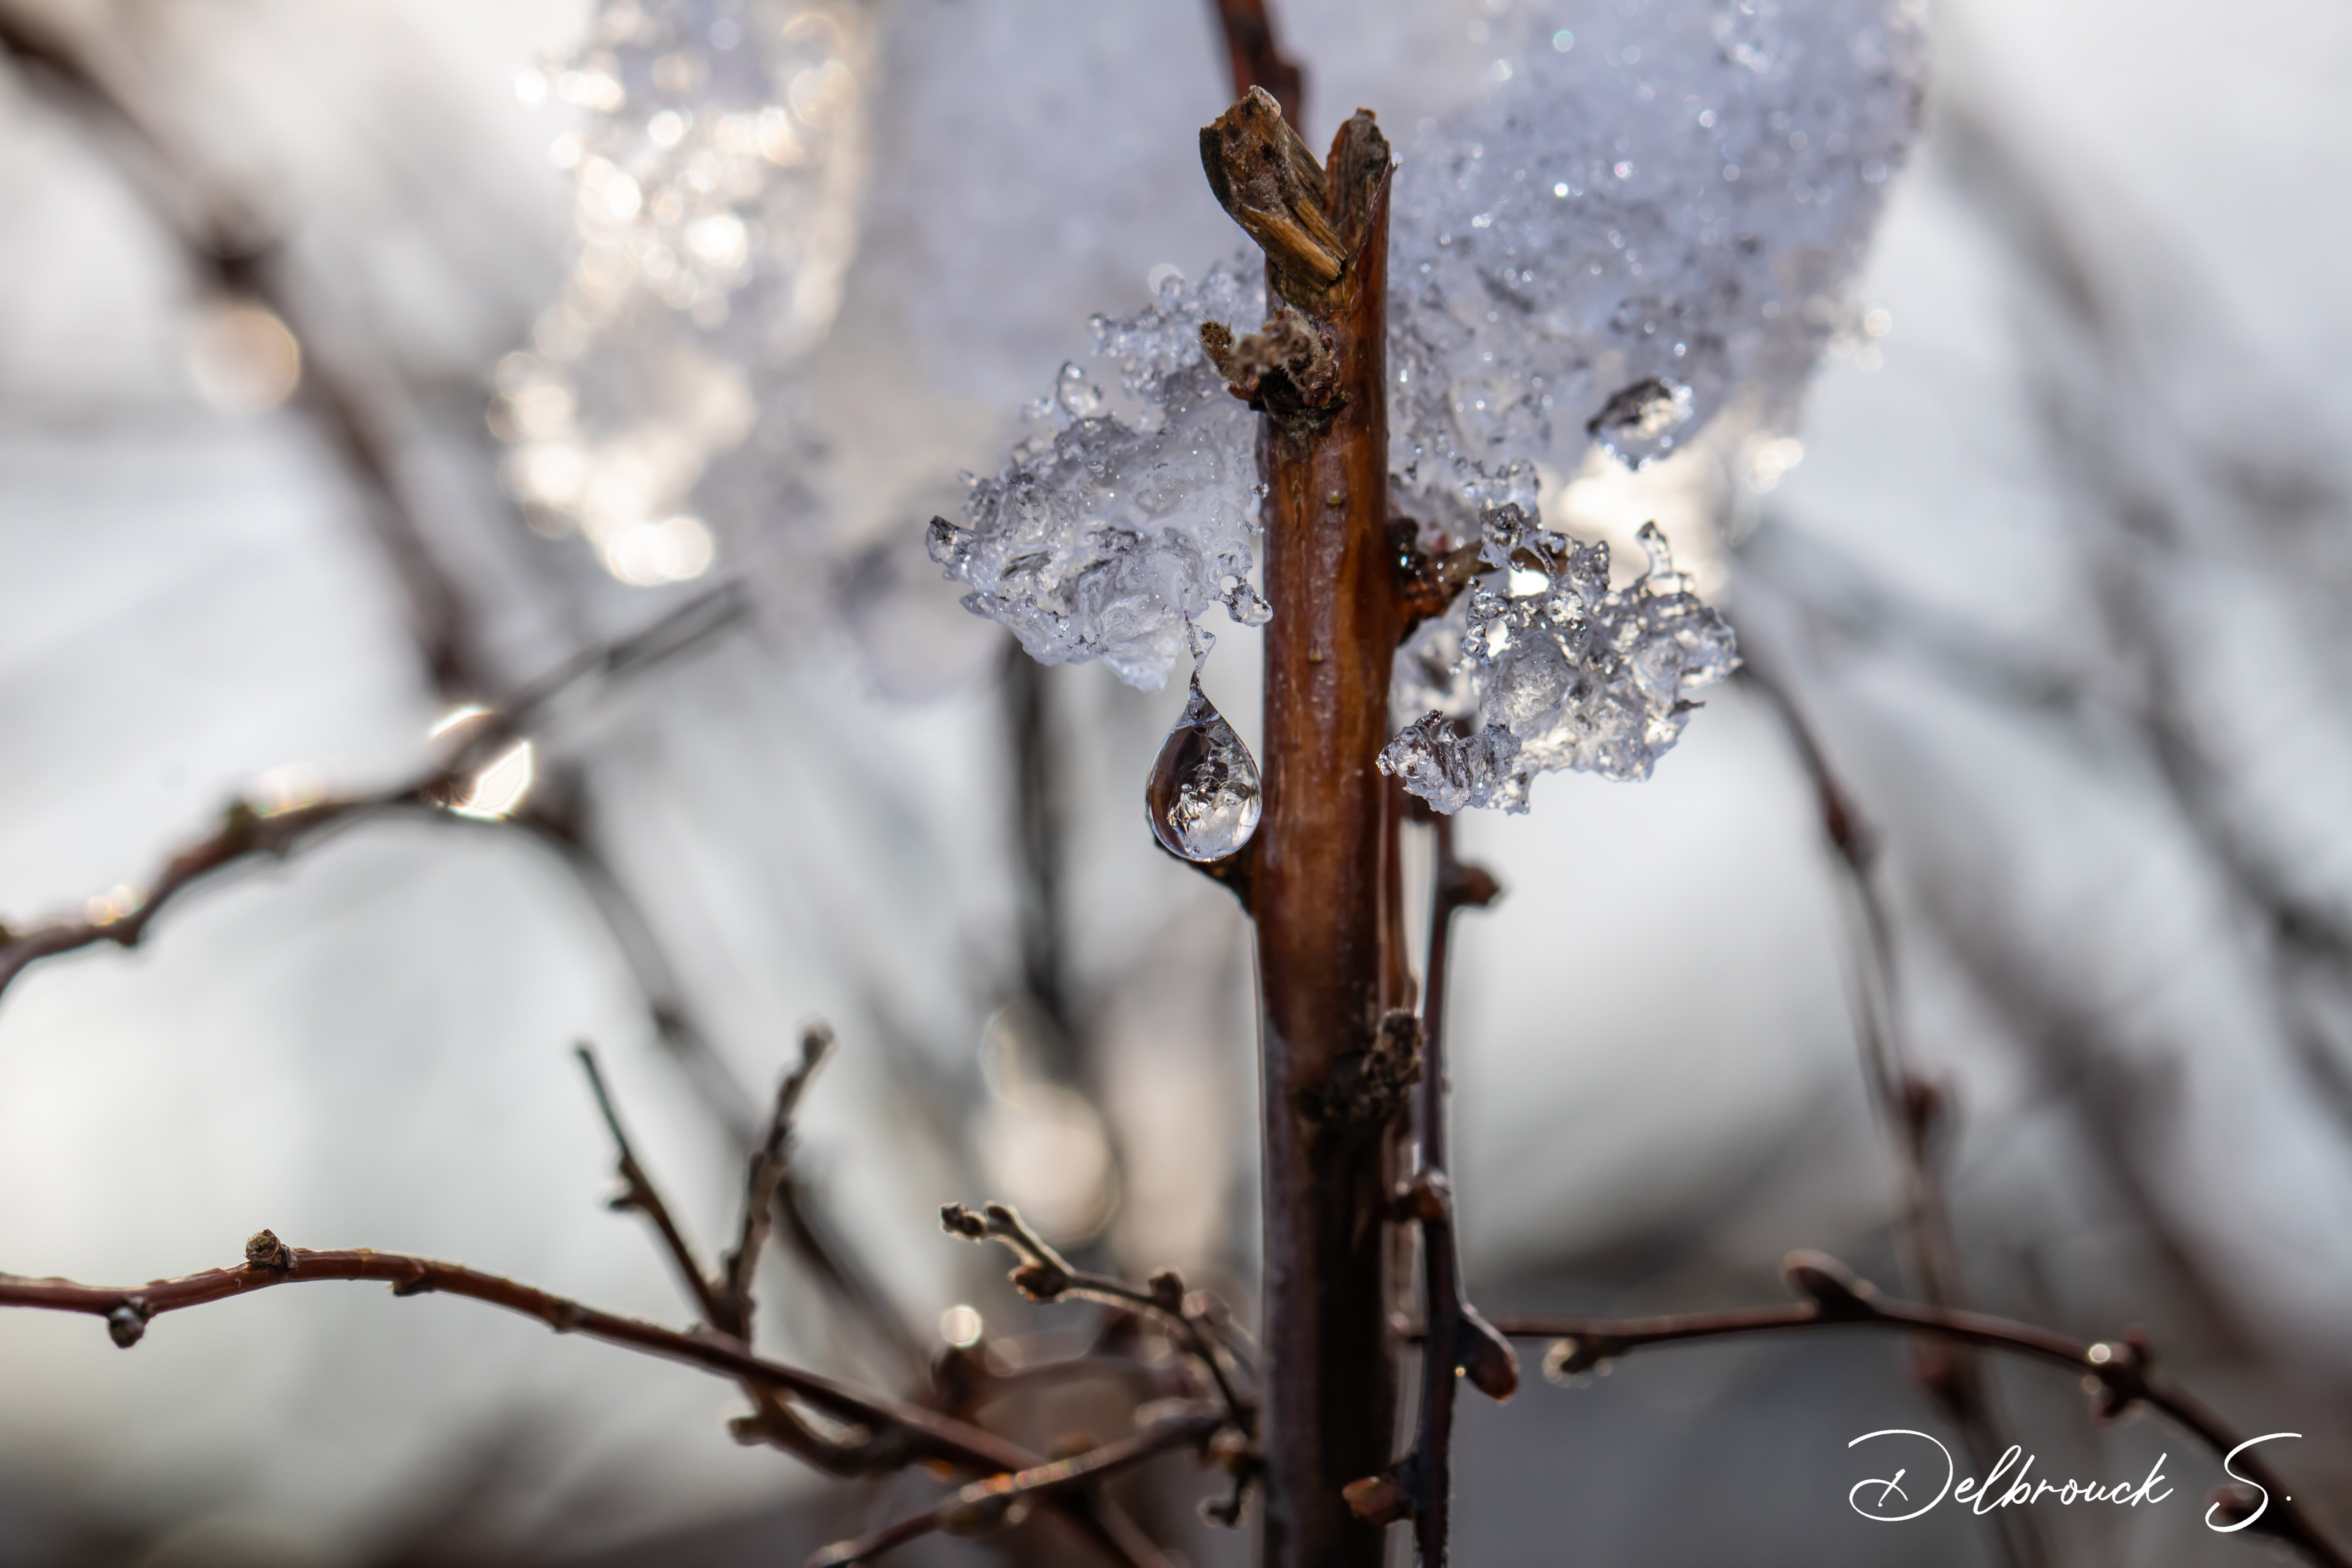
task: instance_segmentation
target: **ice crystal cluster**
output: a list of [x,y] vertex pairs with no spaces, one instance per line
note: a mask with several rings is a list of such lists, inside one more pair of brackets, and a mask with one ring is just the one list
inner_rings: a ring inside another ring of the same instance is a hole
[[1653,523],[1641,531],[1648,571],[1624,589],[1611,589],[1608,547],[1532,526],[1516,505],[1490,513],[1483,530],[1482,558],[1496,573],[1474,584],[1459,604],[1459,668],[1475,672],[1476,730],[1465,736],[1441,702],[1389,742],[1378,764],[1437,810],[1450,814],[1473,805],[1526,811],[1532,777],[1542,770],[1578,769],[1618,780],[1643,779],[1680,733],[1694,706],[1691,691],[1724,679],[1738,664],[1731,629],[1675,569],[1664,536]]
[[714,527],[754,521],[711,515],[773,505],[771,477],[716,472],[739,447],[788,447],[790,433],[766,427],[790,417],[777,379],[831,324],[853,249],[864,158],[864,83],[872,25],[867,7],[849,0],[603,0],[575,58],[520,73],[517,91],[528,103],[553,99],[584,111],[579,129],[556,138],[551,154],[574,179],[575,262],[560,297],[539,319],[530,348],[500,363],[493,422],[509,443],[506,481],[544,530],[584,532],[608,570],[626,582],[651,584],[698,575],[712,560]]
[[1186,627],[1215,602],[1244,625],[1263,624],[1268,608],[1248,580],[1262,493],[1254,446],[1255,416],[1230,394],[1199,345],[1202,323],[1262,318],[1265,300],[1256,267],[1221,263],[1195,282],[1163,273],[1152,306],[1129,318],[1095,320],[1097,351],[1114,366],[1136,413],[1122,412],[1077,363],[1064,365],[1055,395],[1028,410],[1039,431],[1021,445],[998,478],[971,479],[962,524],[934,519],[927,542],[933,559],[969,587],[964,605],[1013,629],[1031,656],[1050,665],[1100,658],[1127,683],[1156,690],[1187,648]]
[[1497,24],[1494,89],[1413,142],[1396,176],[1391,249],[1391,461],[1401,501],[1435,531],[1474,537],[1483,510],[1507,502],[1533,510],[1538,460],[1570,473],[1591,439],[1636,466],[1672,451],[1738,402],[1752,424],[1787,422],[1824,347],[1850,313],[1844,293],[1916,126],[1921,39],[1909,0],[1647,0],[1648,4],[1522,4]]
[[[1392,494],[1429,542],[1478,537],[1493,572],[1402,652],[1398,706],[1430,710],[1391,744],[1382,763],[1439,807],[1525,806],[1532,775],[1557,767],[1643,778],[1686,722],[1692,691],[1737,663],[1728,627],[1691,593],[1652,527],[1648,573],[1612,591],[1605,545],[1577,543],[1536,521],[1542,468],[1572,473],[1592,442],[1636,468],[1685,446],[1718,418],[1768,435],[1792,421],[1805,382],[1850,311],[1844,294],[1916,124],[1921,42],[1911,0],[1631,0],[1625,5],[1522,0],[1483,24],[1494,50],[1483,95],[1448,118],[1423,122],[1401,163],[1393,197],[1390,341]],[[975,483],[961,523],[934,522],[932,555],[970,588],[966,606],[1013,627],[1032,654],[1053,663],[1102,657],[1128,681],[1156,688],[1181,650],[1184,620],[1222,597],[1247,620],[1264,613],[1248,587],[1253,428],[1202,361],[1192,332],[1206,318],[1245,329],[1260,318],[1237,277],[1221,270],[1196,286],[1169,284],[1143,317],[1097,327],[1142,412],[1131,418],[1100,411],[1084,372],[1066,366],[1050,431],[1024,444],[999,479]]]

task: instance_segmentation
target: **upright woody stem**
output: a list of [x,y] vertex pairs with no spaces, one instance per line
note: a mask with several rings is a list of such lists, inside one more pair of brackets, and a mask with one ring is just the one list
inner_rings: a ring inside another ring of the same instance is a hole
[[1397,819],[1375,760],[1386,739],[1391,662],[1406,621],[1388,529],[1384,340],[1390,150],[1368,111],[1348,121],[1319,166],[1265,90],[1256,89],[1202,133],[1203,163],[1218,199],[1267,254],[1271,320],[1244,338],[1212,325],[1202,340],[1234,390],[1264,414],[1262,462],[1267,484],[1265,586],[1274,612],[1265,637],[1265,808],[1248,878],[1261,976],[1265,1132],[1265,1568],[1379,1568],[1383,1535],[1349,1512],[1341,1488],[1387,1464],[1395,1423],[1399,1347],[1389,1325],[1386,1138],[1417,1066],[1417,1034],[1404,1007],[1411,984],[1396,918]]

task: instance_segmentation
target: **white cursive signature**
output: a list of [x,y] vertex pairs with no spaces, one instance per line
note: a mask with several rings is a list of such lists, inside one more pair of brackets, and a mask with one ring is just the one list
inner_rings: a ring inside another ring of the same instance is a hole
[[[2097,1502],[2136,1507],[2162,1501],[2173,1493],[2162,1472],[2167,1455],[2160,1457],[2145,1479],[2136,1485],[2127,1479],[2112,1483],[2035,1480],[2031,1473],[2036,1459],[2012,1445],[1981,1480],[1972,1478],[1954,1483],[1955,1468],[1949,1450],[1931,1435],[1909,1429],[1881,1429],[1851,1440],[1848,1448],[1879,1438],[1907,1437],[1922,1440],[1935,1447],[1945,1470],[1942,1482],[1929,1500],[1905,1512],[1889,1511],[1898,1503],[1908,1508],[1912,1499],[1902,1484],[1910,1468],[1901,1467],[1891,1478],[1864,1479],[1849,1490],[1849,1504],[1861,1516],[1879,1522],[1898,1522],[1918,1518],[1941,1503],[1948,1495],[1979,1516],[1994,1508],[2030,1505],[2048,1498],[2063,1504]],[[2222,1531],[2242,1529],[2244,1522],[2225,1526],[2211,1526],[2209,1510],[2208,1525]]]
[[2209,1506],[2205,1517],[2206,1527],[2215,1531],[2226,1533],[2240,1531],[2255,1522],[2266,1510],[2270,1500],[2267,1489],[2237,1472],[2232,1464],[2238,1455],[2252,1447],[2281,1437],[2301,1437],[2301,1433],[2273,1433],[2245,1440],[2229,1451],[2223,1461],[2223,1469],[2232,1479],[2252,1487],[2262,1499],[2251,1514],[2232,1523],[2216,1525],[2212,1516],[2221,1505],[2218,1502]]

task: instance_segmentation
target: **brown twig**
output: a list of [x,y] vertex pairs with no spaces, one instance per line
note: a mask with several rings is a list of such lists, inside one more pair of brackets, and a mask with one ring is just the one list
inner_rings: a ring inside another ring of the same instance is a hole
[[[2194,1396],[2155,1371],[2148,1344],[2135,1331],[2116,1341],[2084,1344],[2044,1329],[1987,1315],[1885,1298],[1832,1258],[1810,1251],[1791,1253],[1783,1268],[1791,1286],[1808,1300],[1790,1306],[1630,1319],[1544,1316],[1498,1316],[1494,1326],[1507,1336],[1557,1341],[1546,1362],[1546,1375],[1560,1381],[1644,1346],[1780,1331],[1846,1327],[1876,1327],[1936,1337],[1958,1344],[2037,1359],[2079,1374],[2094,1391],[2096,1415],[2109,1420],[2144,1404],[2223,1457],[2233,1454],[2247,1440]],[[2266,1460],[2252,1449],[2233,1458],[2240,1473],[2269,1493],[2269,1509],[2252,1527],[2296,1548],[2324,1568],[2352,1568],[2352,1558],[2320,1531]]]
[[[298,344],[302,374],[300,395],[363,500],[362,514],[409,604],[412,636],[433,688],[449,701],[487,700],[501,685],[484,652],[477,605],[444,561],[400,474],[397,426],[412,422],[393,383],[327,353],[276,241],[257,235],[250,213],[215,193],[181,154],[178,139],[151,122],[76,40],[9,7],[0,7],[0,49],[42,71],[68,103],[113,137],[97,140],[120,156],[127,143],[139,156],[121,158],[125,172],[187,254],[193,270],[226,294],[252,299],[269,309]],[[659,1039],[677,1057],[714,1115],[741,1142],[754,1135],[744,1097],[689,1016],[647,921],[598,846],[578,825],[532,808],[516,819],[558,850],[602,916],[646,994]],[[552,776],[537,792],[542,800],[558,793]],[[0,958],[0,986],[14,974]],[[341,816],[367,815],[364,800]],[[814,1231],[795,1226],[795,1241]]]
[[0,8],[0,50],[37,70],[72,108],[114,136],[95,138],[101,149],[118,153],[126,141],[140,156],[119,160],[159,221],[181,244],[194,271],[226,294],[250,299],[269,309],[299,347],[303,400],[363,497],[368,521],[409,603],[414,637],[434,689],[450,700],[478,700],[499,686],[482,649],[468,597],[436,555],[428,530],[405,494],[382,388],[352,373],[321,349],[289,277],[280,244],[257,234],[254,216],[239,203],[222,199],[183,152],[183,140],[152,121],[81,44],[64,31],[12,5]]
[[[707,1271],[633,1149],[591,1047],[583,1043],[577,1053],[615,1147],[617,1170],[625,1187],[610,1203],[613,1209],[636,1212],[646,1218],[709,1330],[750,1347],[751,1317],[751,1282],[782,1168],[791,1114],[831,1035],[820,1025],[804,1037],[803,1067],[783,1080],[769,1136],[753,1154],[739,1247],[717,1277]],[[743,1386],[755,1409],[732,1428],[739,1441],[768,1443],[826,1468],[839,1469],[841,1440],[817,1428],[770,1391],[747,1382]]]
[[1245,95],[1253,87],[1264,89],[1275,98],[1286,118],[1298,123],[1303,100],[1303,76],[1299,67],[1281,54],[1267,0],[1212,0],[1227,48],[1232,89],[1236,96]]
[[1406,611],[1403,632],[1408,635],[1423,622],[1444,616],[1475,577],[1490,569],[1481,556],[1483,542],[1475,540],[1433,556],[1423,552],[1418,543],[1419,524],[1408,517],[1392,518],[1390,530]]
[[1142,1314],[1164,1326],[1181,1350],[1201,1363],[1218,1391],[1231,1426],[1246,1437],[1255,1430],[1256,1406],[1234,1384],[1213,1316],[1204,1297],[1188,1296],[1181,1277],[1172,1269],[1154,1273],[1146,1288],[1076,1268],[1024,1223],[1010,1205],[990,1202],[978,1214],[958,1203],[942,1206],[941,1220],[949,1234],[971,1241],[995,1240],[1008,1247],[1020,1260],[1008,1279],[1030,1300],[1087,1300]]
[[615,1148],[616,1171],[624,1189],[608,1201],[612,1209],[640,1214],[656,1232],[667,1258],[707,1326],[740,1342],[748,1342],[747,1335],[726,1322],[730,1313],[724,1289],[705,1269],[658,1190],[637,1158],[591,1047],[583,1042],[574,1048]]
[[[135,1346],[154,1317],[285,1284],[338,1280],[383,1280],[400,1296],[438,1293],[473,1300],[539,1319],[559,1332],[576,1333],[730,1377],[781,1408],[788,1395],[846,1429],[794,1452],[831,1474],[860,1477],[930,1460],[979,1477],[1035,1469],[1045,1459],[995,1435],[939,1413],[861,1393],[814,1373],[760,1357],[734,1339],[707,1331],[684,1332],[591,1307],[536,1288],[452,1263],[368,1249],[317,1251],[289,1247],[266,1229],[247,1241],[245,1264],[131,1288],[93,1287],[68,1280],[0,1274],[0,1306],[79,1312],[102,1318],[118,1346]],[[1058,1510],[1087,1542],[1126,1568],[1166,1568],[1113,1507],[1080,1498],[1058,1500]]]
[[[830,1028],[819,1022],[803,1033],[802,1062],[781,1083],[767,1134],[751,1158],[738,1244],[717,1276],[707,1273],[634,1151],[590,1047],[579,1047],[579,1056],[615,1146],[618,1170],[625,1187],[612,1206],[642,1213],[654,1226],[711,1332],[749,1349],[753,1310],[752,1284],[759,1255],[787,1162],[791,1126],[800,1099],[833,1041]],[[807,1419],[774,1390],[748,1378],[740,1384],[755,1408],[731,1425],[739,1442],[770,1444],[834,1474],[858,1474],[887,1467],[869,1458],[874,1440],[867,1435],[836,1436]],[[1115,1508],[1101,1500],[1087,1499],[1066,1510],[1075,1524],[1119,1562],[1154,1568],[1160,1556]]]
[[801,1063],[781,1082],[765,1138],[750,1159],[743,1211],[737,1243],[724,1260],[719,1279],[721,1313],[712,1325],[749,1342],[755,1308],[753,1294],[759,1258],[778,1206],[778,1194],[786,1173],[793,1118],[802,1095],[834,1043],[831,1028],[819,1021],[803,1030]]
[[[1866,1084],[1894,1158],[1898,1226],[1916,1289],[1931,1307],[1952,1309],[1966,1305],[1938,1155],[1951,1115],[1948,1094],[1911,1068],[1903,1039],[1892,920],[1876,875],[1876,839],[1792,694],[1750,648],[1737,677],[1767,700],[1813,786],[1822,833],[1843,874],[1853,935],[1854,1016]],[[1932,1399],[1958,1426],[1975,1463],[1988,1468],[2010,1444],[1986,1367],[1974,1352],[1946,1343],[1916,1343],[1912,1369]],[[2014,1568],[2043,1568],[2049,1554],[2039,1530],[2026,1510],[2000,1510],[1993,1528]]]
[[976,1536],[1018,1521],[1028,1502],[1088,1488],[1108,1476],[1183,1447],[1201,1447],[1227,1423],[1222,1413],[1196,1409],[1167,1413],[1133,1436],[1018,1472],[1003,1474],[968,1485],[935,1507],[859,1539],[824,1548],[808,1559],[808,1568],[843,1568],[873,1561],[889,1551],[936,1531]]
[[540,730],[559,708],[591,682],[634,673],[693,647],[740,617],[745,606],[739,592],[728,585],[665,615],[644,632],[576,657],[517,693],[511,702],[481,717],[451,759],[406,783],[379,792],[337,796],[273,812],[240,799],[226,808],[215,831],[173,856],[131,909],[14,931],[0,926],[0,993],[32,963],[107,942],[125,949],[137,945],[163,908],[216,875],[244,864],[296,854],[353,825],[376,816],[415,812],[449,819],[446,807],[461,797],[480,768],[506,748]]
[[1418,1560],[1426,1568],[1441,1568],[1447,1559],[1451,1490],[1450,1449],[1457,1378],[1465,1373],[1481,1392],[1498,1401],[1509,1398],[1519,1383],[1517,1359],[1506,1340],[1471,1306],[1462,1284],[1446,1155],[1444,1026],[1451,924],[1458,910],[1488,907],[1501,893],[1493,875],[1455,858],[1452,817],[1432,813],[1434,868],[1422,1020],[1422,1072],[1415,1097],[1414,1122],[1421,1168],[1398,1198],[1399,1215],[1419,1225],[1426,1319],[1423,1338],[1421,1391],[1414,1441],[1403,1458],[1381,1475],[1356,1481],[1345,1493],[1360,1518],[1380,1525],[1412,1516]]
[[982,1475],[1034,1468],[1038,1458],[998,1436],[932,1412],[859,1393],[822,1375],[757,1356],[733,1340],[704,1331],[686,1332],[595,1309],[535,1288],[452,1263],[368,1249],[315,1251],[290,1247],[265,1230],[248,1242],[247,1263],[132,1288],[95,1287],[61,1279],[0,1275],[0,1306],[81,1312],[105,1319],[118,1344],[136,1344],[152,1318],[281,1285],[334,1280],[380,1280],[402,1296],[437,1293],[470,1299],[536,1318],[559,1331],[575,1333],[704,1369],[799,1400],[860,1432],[865,1441],[838,1448],[846,1474],[862,1474],[929,1458]]
[[1251,367],[1241,390],[1261,410],[1261,467],[1267,483],[1265,584],[1273,616],[1266,627],[1263,816],[1250,856],[1248,898],[1257,933],[1263,1046],[1266,1497],[1261,1557],[1267,1568],[1378,1568],[1383,1538],[1348,1509],[1341,1489],[1389,1461],[1400,1352],[1389,1327],[1389,1131],[1399,1100],[1360,1100],[1364,1117],[1328,1115],[1381,1051],[1383,1020],[1412,1003],[1397,898],[1398,817],[1374,762],[1387,738],[1391,668],[1406,616],[1389,526],[1385,370],[1389,149],[1370,113],[1350,117],[1318,165],[1265,91],[1255,88],[1202,134],[1203,168],[1217,200],[1267,254],[1270,306],[1299,319],[1261,333],[1281,363]]

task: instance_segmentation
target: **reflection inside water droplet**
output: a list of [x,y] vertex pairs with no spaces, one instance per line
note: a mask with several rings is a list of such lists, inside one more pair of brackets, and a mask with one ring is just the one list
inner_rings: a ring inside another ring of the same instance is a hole
[[1147,784],[1147,810],[1155,837],[1171,852],[1200,863],[1223,858],[1247,844],[1259,819],[1262,806],[1260,772],[1243,741],[1203,694],[1195,673],[1187,704],[1159,753]]

